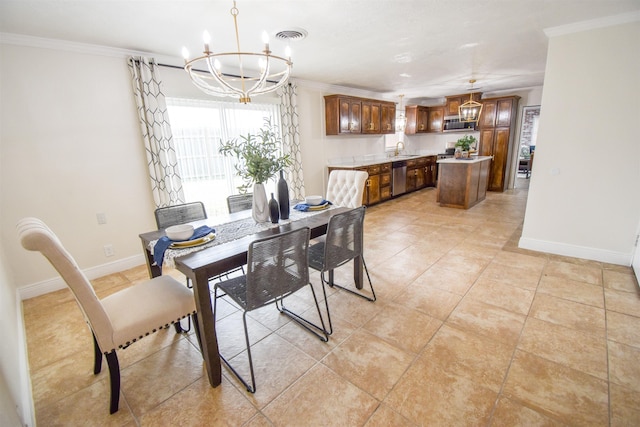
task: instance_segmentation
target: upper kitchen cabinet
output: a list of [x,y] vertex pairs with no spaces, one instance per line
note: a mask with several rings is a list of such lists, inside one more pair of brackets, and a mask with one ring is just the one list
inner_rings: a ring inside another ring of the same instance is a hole
[[405,134],[411,134],[431,132],[442,132],[443,128],[444,111],[444,107],[440,106],[433,107],[419,106],[416,105],[412,106],[406,106],[405,111],[406,119]]
[[395,104],[391,103],[382,103],[380,109],[381,113],[380,126],[381,133],[386,134],[391,134],[395,133],[395,129],[396,125],[395,121],[396,113],[396,108]]
[[443,132],[444,114],[445,109],[442,107],[428,107],[428,121],[427,132]]
[[448,116],[459,115],[459,106],[468,100],[472,99],[477,102],[481,102],[480,98],[481,98],[482,93],[475,93],[471,94],[465,94],[449,96],[446,97],[446,103],[444,109],[444,115]]
[[413,134],[427,132],[428,126],[428,107],[413,105],[415,106],[406,106],[405,109],[406,121],[405,130],[405,134]]
[[479,152],[480,156],[493,156],[490,167],[488,189],[492,191],[504,191],[507,181],[507,173],[509,169],[515,131],[515,126],[519,97],[514,96],[500,98],[484,99],[480,120],[480,131]]
[[353,134],[382,134],[395,132],[395,103],[341,95],[330,95],[325,97],[325,109],[326,135]]
[[378,103],[367,101],[362,101],[362,133],[380,133],[381,113],[380,108],[380,104]]

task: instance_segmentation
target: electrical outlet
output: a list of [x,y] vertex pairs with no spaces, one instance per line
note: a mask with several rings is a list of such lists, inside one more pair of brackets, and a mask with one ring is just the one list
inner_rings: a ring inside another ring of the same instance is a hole
[[103,249],[104,249],[105,256],[108,257],[114,256],[114,250],[113,245],[109,244],[105,245],[104,245]]
[[107,223],[106,214],[104,213],[97,213],[96,215],[98,224],[102,225]]

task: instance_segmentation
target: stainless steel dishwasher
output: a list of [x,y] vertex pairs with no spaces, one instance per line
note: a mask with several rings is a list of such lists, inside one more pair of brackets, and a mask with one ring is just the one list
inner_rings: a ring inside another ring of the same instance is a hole
[[392,164],[392,196],[395,196],[403,194],[406,192],[406,172],[407,170],[406,161],[393,161]]

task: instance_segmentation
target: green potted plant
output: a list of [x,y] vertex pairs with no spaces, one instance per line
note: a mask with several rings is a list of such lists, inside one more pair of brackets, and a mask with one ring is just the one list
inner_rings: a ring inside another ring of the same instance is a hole
[[249,134],[235,138],[221,144],[218,151],[222,155],[235,157],[238,161],[233,165],[238,174],[245,182],[237,188],[244,194],[253,184],[253,206],[252,210],[253,218],[258,222],[266,222],[269,218],[269,207],[264,187],[264,183],[278,172],[291,164],[290,156],[281,152],[281,141],[275,127],[269,118],[265,118],[265,125],[255,134]]
[[467,157],[468,159],[469,155],[469,152],[472,145],[476,144],[477,140],[474,136],[470,135],[465,135],[456,142],[455,146],[461,150],[462,152],[462,156],[463,158]]

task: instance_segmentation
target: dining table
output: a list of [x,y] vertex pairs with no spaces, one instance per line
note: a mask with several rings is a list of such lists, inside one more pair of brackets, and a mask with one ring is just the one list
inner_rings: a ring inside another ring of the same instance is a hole
[[[206,225],[216,230],[215,235],[211,242],[182,252],[178,249],[166,249],[172,257],[165,256],[163,265],[170,264],[192,281],[198,320],[199,341],[209,382],[213,388],[221,383],[222,375],[209,280],[246,264],[249,245],[252,241],[292,230],[308,227],[310,231],[310,238],[315,239],[324,235],[331,217],[350,209],[342,207],[332,206],[326,210],[307,212],[292,211],[289,220],[280,220],[277,224],[269,223],[256,224],[251,215],[250,210],[191,223],[195,227]],[[139,234],[146,258],[147,266],[150,277],[156,277],[162,274],[163,267],[154,262],[153,247],[158,240],[165,235],[164,228]],[[361,290],[363,282],[363,261],[359,258],[353,263],[354,269],[353,275],[355,286]]]

